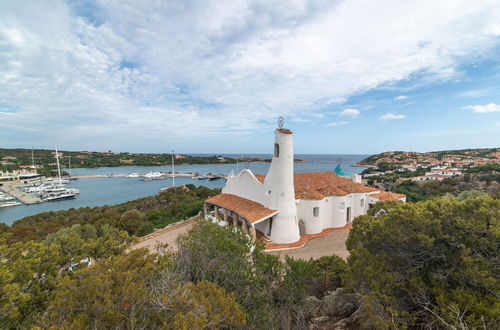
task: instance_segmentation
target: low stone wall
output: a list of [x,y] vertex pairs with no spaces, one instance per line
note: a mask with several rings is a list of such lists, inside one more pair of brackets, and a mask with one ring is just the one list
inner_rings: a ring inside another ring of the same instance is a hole
[[153,232],[145,236],[140,237],[135,244],[151,239],[163,234],[164,233],[176,228],[184,225],[190,222],[194,222],[198,221],[201,217],[201,212],[196,215],[185,220],[180,221],[170,224],[163,228],[156,230]]

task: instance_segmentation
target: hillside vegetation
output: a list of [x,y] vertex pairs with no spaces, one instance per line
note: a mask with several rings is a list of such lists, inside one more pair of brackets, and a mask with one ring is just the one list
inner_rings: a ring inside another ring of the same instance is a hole
[[[169,153],[156,154],[134,153],[122,152],[116,153],[110,152],[68,151],[59,151],[61,158],[61,163],[62,167],[67,169],[71,163],[71,168],[87,168],[106,167],[129,166],[170,166],[172,163],[172,155]],[[0,170],[12,170],[17,169],[22,165],[32,165],[32,149],[0,149],[0,160],[4,164],[0,164]],[[229,163],[235,163],[236,159],[227,157],[215,156],[204,156],[176,155],[175,164],[206,164]],[[36,165],[40,165],[44,169],[55,169],[55,150],[35,149],[33,152]]]
[[171,188],[154,196],[147,197],[116,205],[108,206],[90,207],[42,213],[24,218],[14,222],[11,227],[0,224],[9,235],[8,243],[33,240],[38,241],[55,232],[63,228],[77,224],[82,225],[88,224],[99,227],[105,225],[125,231],[130,235],[141,236],[148,234],[156,228],[161,228],[169,224],[194,215],[201,211],[204,200],[219,193],[220,189],[212,189],[202,186],[186,185],[186,186]]
[[480,148],[476,149],[451,150],[427,152],[423,153],[417,152],[395,151],[384,152],[370,156],[358,162],[361,165],[378,165],[384,163],[389,164],[398,163],[402,164],[406,163],[410,163],[410,161],[416,161],[420,164],[429,163],[432,161],[442,161],[446,156],[448,161],[459,161],[463,159],[469,159],[473,160],[478,159],[492,159],[494,160],[498,158],[497,154],[500,152],[500,148]]
[[334,255],[316,260],[284,259],[263,253],[263,243],[254,244],[241,230],[201,221],[188,233],[178,238],[178,251],[156,254],[143,249],[125,252],[132,239],[127,212],[144,214],[144,220],[151,211],[179,212],[177,220],[191,213],[192,204],[215,192],[189,187],[173,189],[152,198],[127,203],[114,207],[71,210],[27,218],[0,230],[0,326],[6,329],[32,328],[39,329],[295,329],[315,328],[324,329],[437,329],[498,328],[500,320],[499,282],[500,199],[489,196],[437,199],[415,203],[384,202],[376,204],[367,214],[355,220],[347,242],[350,256],[346,262]]

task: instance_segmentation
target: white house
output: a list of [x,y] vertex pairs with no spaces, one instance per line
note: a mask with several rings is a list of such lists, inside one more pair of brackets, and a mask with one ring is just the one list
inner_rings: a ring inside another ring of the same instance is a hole
[[430,175],[432,174],[436,174],[445,176],[449,177],[459,175],[463,174],[462,173],[462,171],[458,169],[452,168],[445,168],[439,167],[435,167],[431,169],[431,172],[425,173]]
[[446,178],[450,177],[450,176],[439,174],[435,174],[432,173],[421,176],[419,176],[411,178],[412,181],[441,181]]
[[386,192],[376,188],[365,186],[359,183],[360,176],[353,176],[353,180],[341,177],[332,172],[293,173],[293,150],[292,131],[280,128],[275,131],[274,154],[267,175],[253,173],[247,168],[236,175],[228,178],[222,193],[205,201],[205,216],[217,218],[228,223],[240,226],[245,232],[249,232],[254,239],[263,237],[281,245],[298,241],[302,235],[319,234],[329,228],[341,228],[352,222],[357,216],[366,214],[371,205],[381,200],[407,200],[405,195]]

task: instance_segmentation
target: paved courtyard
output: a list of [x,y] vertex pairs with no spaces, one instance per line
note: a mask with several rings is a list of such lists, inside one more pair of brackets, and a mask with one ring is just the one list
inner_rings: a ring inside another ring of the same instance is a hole
[[345,259],[350,255],[346,248],[345,242],[347,239],[350,229],[334,231],[322,237],[310,239],[305,246],[296,249],[267,252],[270,254],[282,256],[286,255],[291,257],[305,259],[309,259],[311,258],[316,259],[321,257],[335,254]]

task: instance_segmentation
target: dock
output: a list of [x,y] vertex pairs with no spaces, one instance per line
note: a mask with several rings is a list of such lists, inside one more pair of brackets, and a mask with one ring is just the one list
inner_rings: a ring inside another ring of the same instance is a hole
[[[105,174],[85,175],[80,175],[72,176],[72,178],[84,179],[85,178],[113,178],[122,177],[126,177],[131,174],[129,173],[121,173],[117,174]],[[196,174],[192,173],[175,173],[175,177],[192,177]],[[172,173],[163,172],[159,172],[163,175],[168,176],[172,175]],[[141,177],[147,174],[148,173],[138,173],[138,176]]]
[[7,182],[2,182],[2,186],[0,186],[0,190],[12,196],[23,203],[28,205],[33,204],[37,204],[42,202],[43,201],[39,198],[23,191],[17,187],[24,185],[23,184],[23,183],[19,181],[5,181]]

